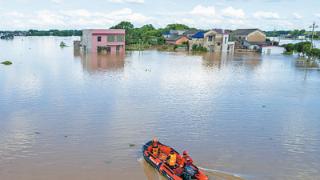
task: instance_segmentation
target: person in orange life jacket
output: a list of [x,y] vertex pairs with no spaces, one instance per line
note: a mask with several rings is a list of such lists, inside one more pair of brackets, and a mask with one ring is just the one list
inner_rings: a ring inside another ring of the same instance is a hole
[[183,158],[182,158],[184,162],[185,167],[186,166],[188,166],[192,165],[193,161],[191,157],[188,155],[187,151],[183,151]]
[[175,168],[177,159],[177,158],[176,154],[173,149],[172,151],[171,149],[170,153],[167,158],[167,162],[171,169],[172,167],[172,169]]
[[158,141],[155,137],[152,142],[151,150],[152,154],[156,157],[158,157],[159,154],[159,152],[160,154]]

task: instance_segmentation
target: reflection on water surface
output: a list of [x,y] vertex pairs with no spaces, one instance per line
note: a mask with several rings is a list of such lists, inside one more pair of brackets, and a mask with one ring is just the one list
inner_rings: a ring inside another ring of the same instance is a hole
[[[141,145],[156,135],[160,140],[180,151],[187,150],[199,166],[209,170],[208,175],[215,176],[209,171],[236,174],[246,179],[317,179],[320,175],[320,115],[319,111],[320,71],[309,69],[307,70],[295,67],[295,57],[278,54],[265,55],[253,54],[194,54],[150,51],[138,52],[128,52],[123,56],[84,54],[76,52],[70,47],[61,49],[58,44],[62,41],[72,45],[72,38],[42,37],[18,37],[11,41],[0,41],[1,52],[0,59],[8,59],[15,63],[11,66],[0,66],[0,179],[5,180],[98,179],[158,179],[151,168],[143,168],[137,159],[141,158]],[[132,148],[128,144],[136,144]]]

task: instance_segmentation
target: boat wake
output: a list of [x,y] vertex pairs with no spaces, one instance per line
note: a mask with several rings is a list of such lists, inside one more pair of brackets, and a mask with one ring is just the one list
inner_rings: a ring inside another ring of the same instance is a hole
[[238,175],[234,174],[233,174],[226,172],[218,170],[211,169],[200,167],[198,168],[202,170],[206,173],[207,176],[208,174],[209,178],[212,177],[213,179],[226,180],[245,180]]
[[[200,169],[205,172],[205,174],[210,178],[208,179],[221,180],[245,180],[238,175],[222,171],[218,170],[211,169],[207,168],[199,167],[199,169]],[[167,180],[152,167],[147,163],[146,162],[142,156],[141,158],[137,159],[137,160],[142,167],[144,171],[145,177],[146,175],[147,180]]]
[[147,180],[167,180],[159,173],[145,161],[143,157],[142,157],[138,159],[137,160],[142,167]]

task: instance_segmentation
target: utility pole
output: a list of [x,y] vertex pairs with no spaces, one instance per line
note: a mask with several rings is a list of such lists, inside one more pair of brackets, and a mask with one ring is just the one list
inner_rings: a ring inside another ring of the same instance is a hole
[[318,24],[317,26],[315,22],[313,22],[312,26],[311,26],[308,28],[312,28],[312,32],[311,41],[311,49],[313,49],[313,44],[314,34],[315,28],[318,28]]
[[276,33],[276,29],[274,27],[273,34],[272,46],[274,46],[274,44]]

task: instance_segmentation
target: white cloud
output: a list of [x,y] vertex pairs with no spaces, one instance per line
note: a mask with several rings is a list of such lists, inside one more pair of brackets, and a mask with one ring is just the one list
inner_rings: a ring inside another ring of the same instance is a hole
[[296,13],[294,13],[292,14],[295,19],[302,19],[303,18],[300,14]]
[[56,4],[60,4],[63,3],[63,0],[52,0],[50,1]]
[[320,18],[320,13],[315,13],[317,14],[313,14],[318,18]]
[[226,17],[233,18],[241,19],[245,18],[245,14],[243,10],[241,9],[236,9],[230,6],[231,7],[228,7],[222,10],[222,15]]
[[116,3],[129,3],[142,4],[146,1],[143,0],[108,0],[109,2]]
[[[34,12],[27,15],[16,12],[4,13],[0,13],[2,20],[0,23],[0,27],[6,27],[12,29],[28,29],[32,28],[43,29],[56,28],[65,29],[76,28],[74,29],[89,28],[107,28],[112,26],[124,20],[133,22],[137,25],[141,25],[147,23],[147,22],[151,23],[150,21],[152,18],[139,13],[134,12],[128,8],[124,8],[109,12],[92,12],[85,9],[65,10],[55,11],[47,10],[43,10]],[[14,19],[14,23],[12,23],[12,19]]]
[[15,11],[13,11],[11,12],[4,13],[4,16],[10,16],[18,18],[22,18],[26,16],[22,13]]
[[259,19],[280,19],[280,15],[279,17],[278,13],[274,12],[260,11],[256,12],[252,15],[256,18]]
[[213,6],[207,6],[207,7],[202,5],[198,5],[194,7],[191,12],[192,15],[205,16],[214,18],[211,16],[215,16],[215,7]]

